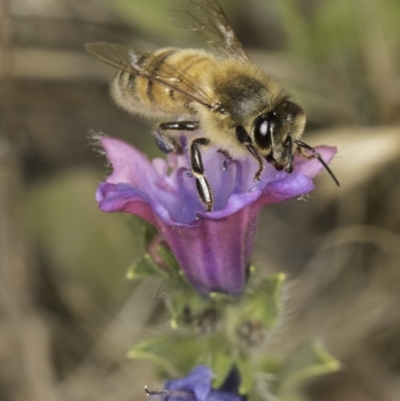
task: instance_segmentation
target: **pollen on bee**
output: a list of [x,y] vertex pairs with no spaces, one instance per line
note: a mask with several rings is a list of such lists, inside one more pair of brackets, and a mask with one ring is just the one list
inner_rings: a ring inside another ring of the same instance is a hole
[[224,36],[227,41],[229,45],[233,45],[232,44],[234,40],[234,32],[231,30],[227,29],[223,24],[219,24],[218,26],[221,31],[222,33],[223,31]]
[[136,53],[132,51],[129,51],[129,57],[132,67],[137,70],[141,70],[141,68],[139,64],[139,59],[140,59]]

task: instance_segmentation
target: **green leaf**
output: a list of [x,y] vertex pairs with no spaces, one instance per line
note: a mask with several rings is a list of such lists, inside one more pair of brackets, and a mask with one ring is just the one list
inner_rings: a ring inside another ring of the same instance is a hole
[[132,359],[146,359],[155,362],[165,370],[168,375],[177,376],[182,376],[187,374],[196,364],[202,354],[204,344],[201,343],[195,336],[181,335],[172,333],[143,340],[134,346],[128,353],[128,357]]
[[310,378],[317,376],[334,372],[340,369],[340,363],[334,358],[317,342],[315,342],[296,351],[284,364],[281,372],[282,388],[286,390],[291,388],[300,383]]

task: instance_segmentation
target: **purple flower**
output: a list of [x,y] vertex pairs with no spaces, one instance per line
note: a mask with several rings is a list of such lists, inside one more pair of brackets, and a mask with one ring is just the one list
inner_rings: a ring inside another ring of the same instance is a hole
[[167,401],[243,401],[243,397],[240,396],[237,391],[238,385],[237,380],[231,381],[229,377],[221,389],[215,390],[211,388],[212,372],[208,367],[200,365],[196,367],[185,377],[174,380],[167,381],[164,387],[164,391],[156,392],[149,392],[149,395],[160,395]]
[[[121,211],[138,215],[156,227],[178,260],[188,280],[200,293],[221,292],[236,295],[243,290],[246,278],[246,270],[252,251],[259,213],[263,206],[298,197],[314,189],[312,179],[323,170],[323,166],[315,159],[295,158],[293,173],[279,172],[267,162],[260,182],[252,181],[258,165],[250,158],[242,161],[228,161],[223,154],[212,149],[203,152],[203,160],[207,176],[214,194],[215,202],[213,212],[206,212],[198,197],[194,178],[188,172],[188,165],[186,157],[169,154],[167,160],[157,159],[150,162],[147,157],[131,146],[117,139],[104,136],[100,141],[113,168],[113,173],[99,187],[95,196],[102,211],[110,212]],[[327,163],[336,154],[336,148],[321,146],[316,149]]]

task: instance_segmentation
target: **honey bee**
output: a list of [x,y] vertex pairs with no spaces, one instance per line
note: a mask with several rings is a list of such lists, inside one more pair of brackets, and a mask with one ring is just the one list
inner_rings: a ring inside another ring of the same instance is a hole
[[319,160],[339,187],[339,182],[320,155],[310,146],[300,140],[306,121],[305,111],[271,76],[252,64],[217,0],[187,0],[176,3],[174,10],[187,28],[197,31],[211,47],[212,52],[196,49],[163,48],[151,53],[145,53],[121,44],[98,42],[86,44],[87,52],[119,70],[111,86],[111,94],[117,104],[129,112],[166,121],[158,124],[154,132],[157,144],[163,152],[182,152],[181,135],[186,137],[192,172],[195,179],[199,196],[207,211],[212,211],[214,202],[212,190],[205,175],[200,149],[215,145],[227,157],[233,159],[253,158],[259,166],[253,180],[259,180],[264,169],[264,159],[278,170],[293,171],[293,154],[303,154],[301,149],[308,149]]

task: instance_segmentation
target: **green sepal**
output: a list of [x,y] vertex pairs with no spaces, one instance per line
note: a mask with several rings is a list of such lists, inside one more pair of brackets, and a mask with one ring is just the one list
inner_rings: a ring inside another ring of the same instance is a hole
[[127,271],[126,276],[130,280],[142,278],[152,276],[158,276],[164,278],[168,278],[168,273],[159,267],[153,260],[150,255],[146,253],[141,259],[131,264]]
[[222,317],[221,308],[219,304],[213,300],[205,297],[192,290],[193,289],[188,287],[173,292],[166,299],[166,303],[170,316],[170,322],[173,329],[183,328],[190,329],[198,334],[198,335],[214,333],[222,321]]
[[240,376],[240,380],[239,393],[243,395],[248,395],[253,391],[254,383],[254,372],[250,362],[248,358],[244,357],[240,357],[236,359],[236,366],[239,372]]
[[260,322],[264,329],[268,330],[274,327],[279,317],[281,306],[281,286],[285,279],[285,275],[282,273],[266,277],[254,288],[248,290],[239,304],[233,305],[229,312],[230,316],[230,327],[239,327],[240,324],[244,322]]
[[230,302],[234,301],[234,297],[228,294],[223,293],[219,292],[210,292],[208,295],[210,299],[211,300],[216,304],[220,306],[222,305],[232,303]]
[[157,252],[157,262],[155,256],[148,252],[145,253],[141,259],[132,263],[128,270],[126,275],[128,279],[135,279],[153,276],[157,276],[161,278],[166,282],[168,281],[174,287],[182,288],[186,287],[190,287],[185,278],[179,264],[174,255],[167,246],[160,242],[154,251],[154,244],[152,245],[153,240],[158,236],[161,238],[156,229],[151,225],[147,223],[141,225],[142,235],[142,246],[146,251],[151,247],[153,248],[153,252]]
[[288,390],[300,383],[308,379],[318,376],[334,372],[340,369],[340,363],[324,349],[322,345],[318,342],[314,342],[295,351],[285,362],[282,367],[280,375],[283,390]]
[[220,350],[214,352],[212,356],[211,364],[211,368],[213,372],[213,388],[219,388],[224,382],[231,370],[234,364],[231,350]]
[[202,354],[204,345],[194,336],[172,334],[167,334],[143,340],[136,344],[128,353],[128,358],[135,359],[144,359],[152,361],[159,365],[167,376],[184,376],[194,367]]
[[171,272],[170,276],[173,278],[183,279],[183,273],[181,268],[177,260],[174,255],[170,250],[170,249],[164,246],[157,246],[157,251],[159,255],[165,263],[168,268],[169,268]]
[[192,318],[201,308],[203,304],[203,301],[199,295],[193,291],[173,291],[166,299],[166,305],[169,312],[170,318],[170,323],[172,328],[175,329],[190,326],[192,322]]
[[152,225],[148,223],[144,222],[143,227],[142,225],[143,234],[144,246],[147,248],[155,237],[158,235],[158,232],[156,228]]
[[261,282],[255,289],[253,293],[248,295],[248,299],[246,301],[246,308],[254,320],[260,321],[266,329],[271,329],[276,323],[280,313],[281,307],[281,287],[286,277],[284,273],[278,273],[264,278]]
[[[133,262],[132,263],[127,270],[126,277],[131,280],[153,276],[158,276],[162,278],[167,278],[168,276],[167,272],[157,265],[150,255],[147,251],[140,259]],[[147,250],[154,239],[158,234],[157,229],[149,223],[141,222],[140,229],[142,232],[140,239],[142,249]],[[137,224],[138,224],[136,216],[132,216],[135,218],[127,218],[127,222],[132,228],[137,230]]]

